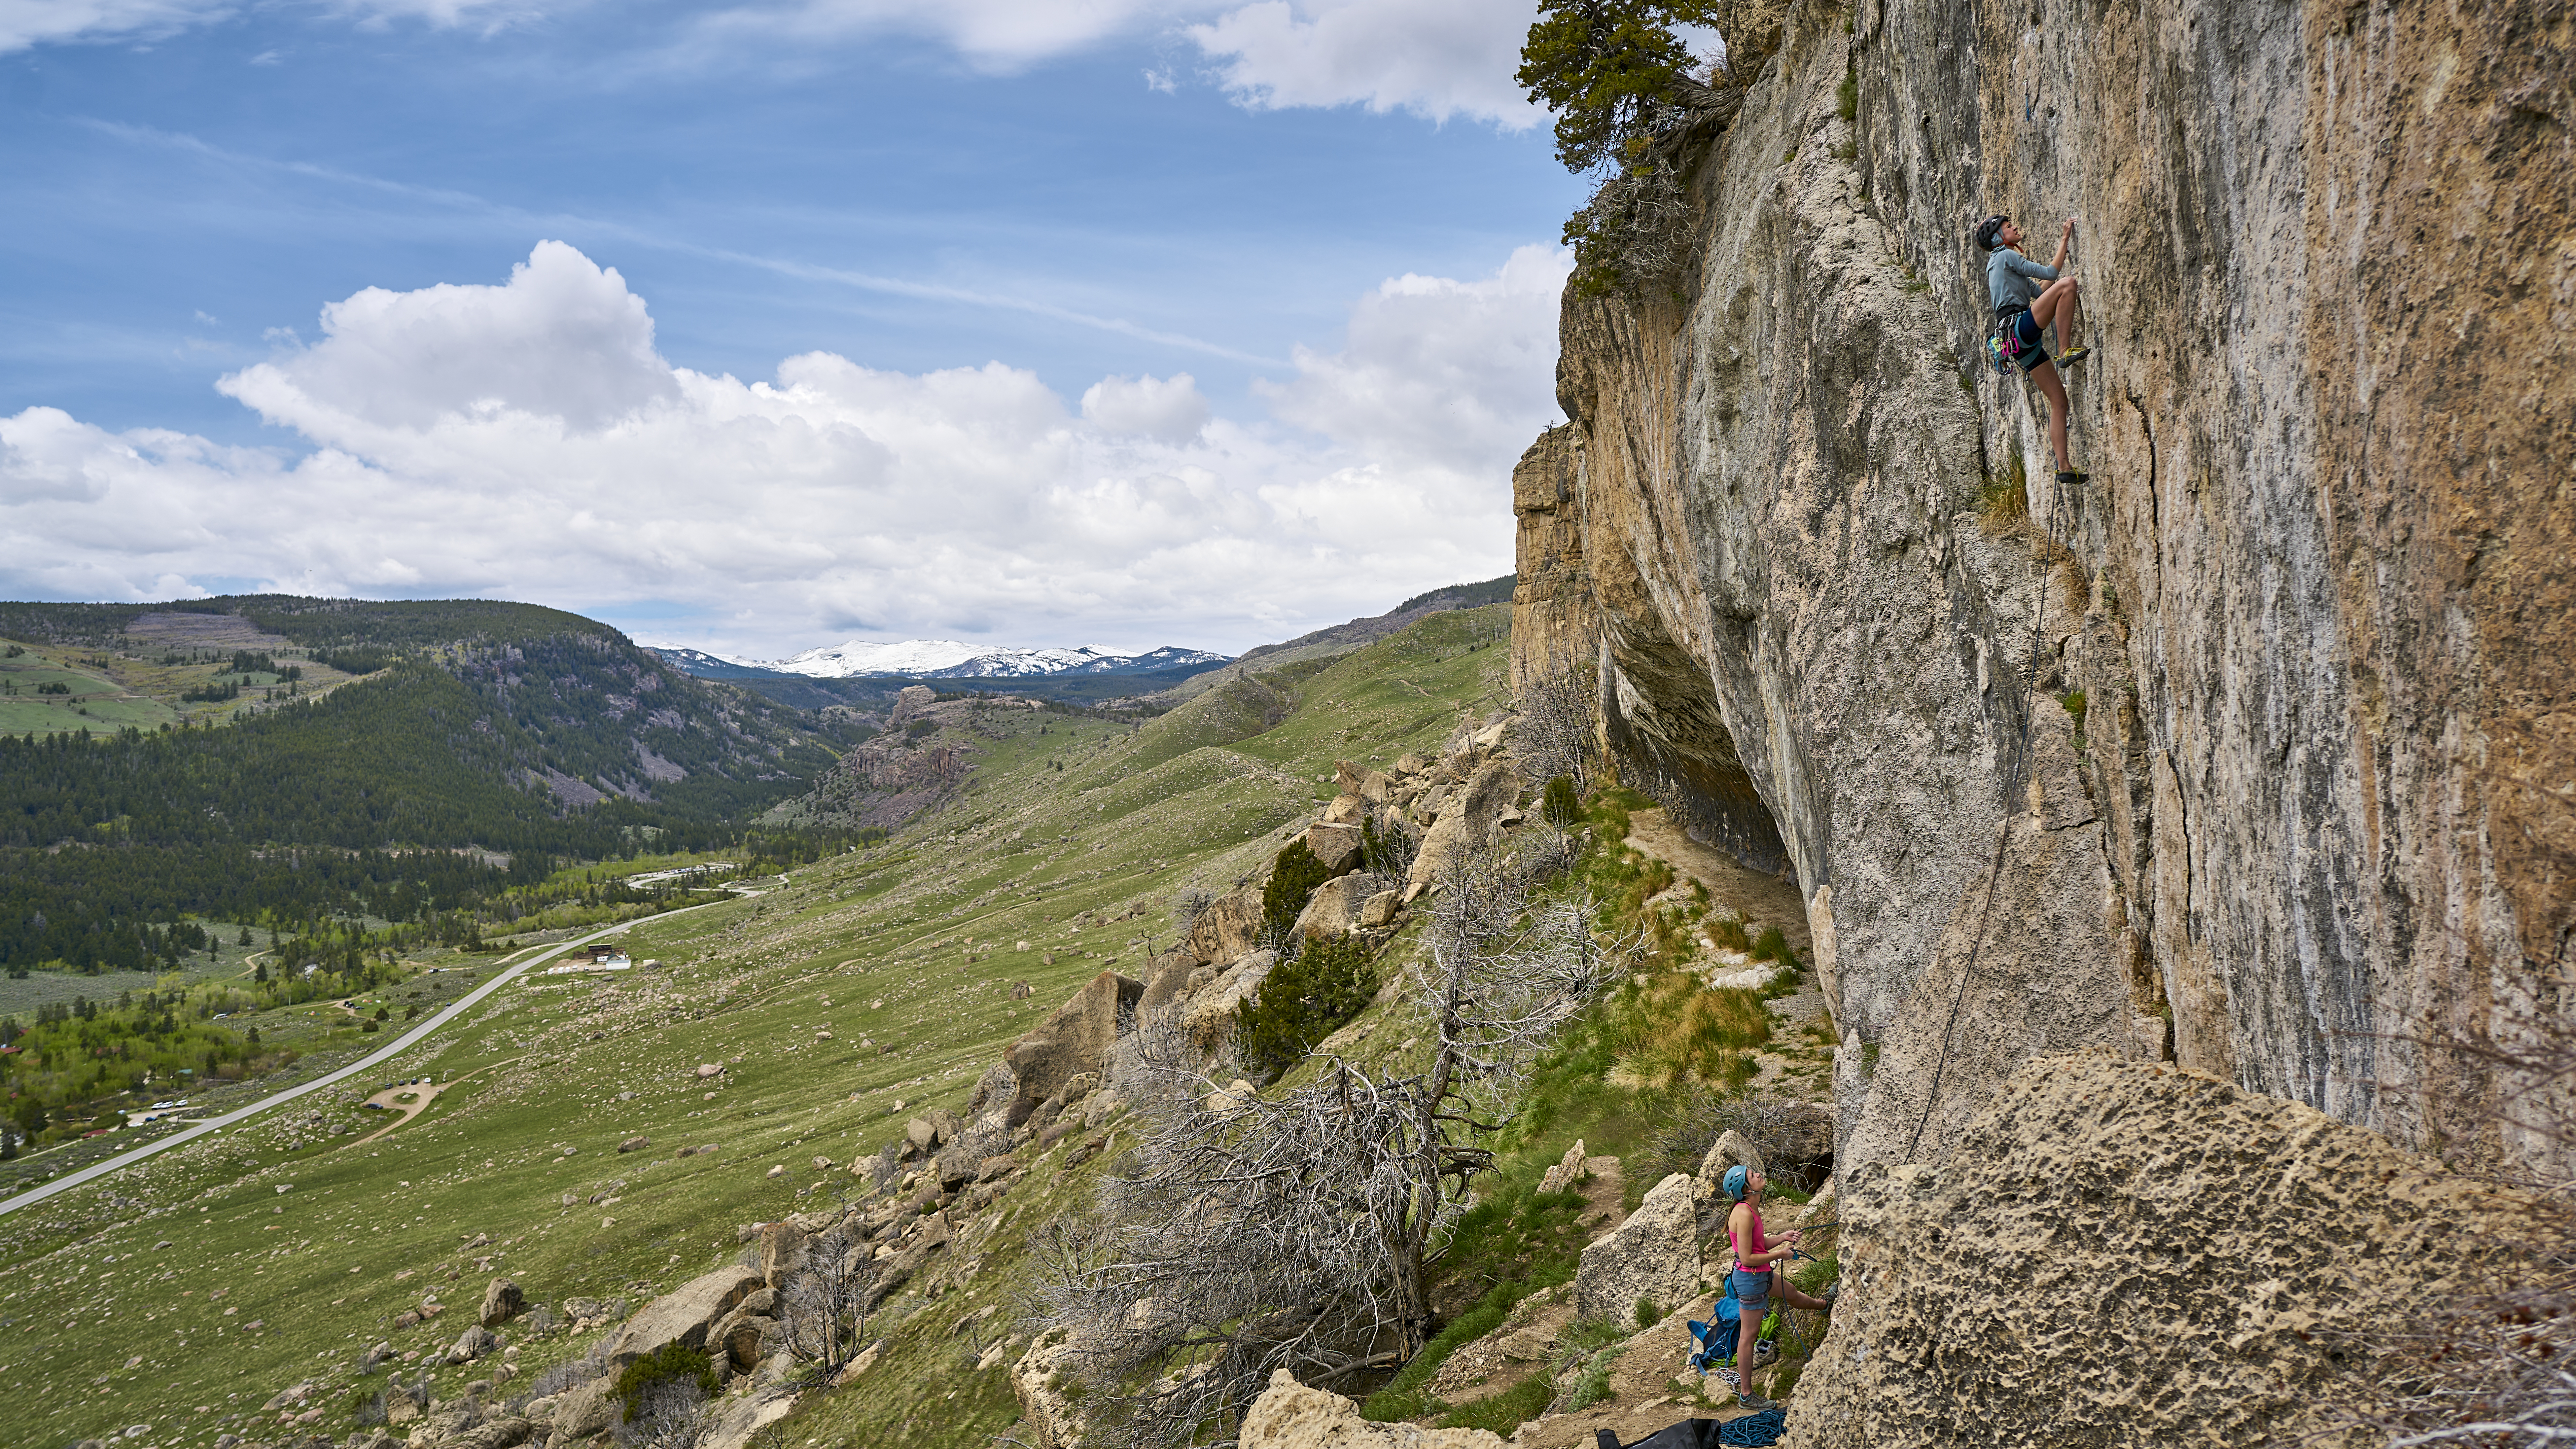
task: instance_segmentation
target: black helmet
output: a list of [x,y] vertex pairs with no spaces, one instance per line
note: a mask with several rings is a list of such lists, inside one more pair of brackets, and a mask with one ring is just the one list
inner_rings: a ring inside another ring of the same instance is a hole
[[2000,231],[2008,219],[2001,214],[1994,214],[1979,223],[1974,233],[1974,241],[1981,250],[1991,252],[1997,245]]

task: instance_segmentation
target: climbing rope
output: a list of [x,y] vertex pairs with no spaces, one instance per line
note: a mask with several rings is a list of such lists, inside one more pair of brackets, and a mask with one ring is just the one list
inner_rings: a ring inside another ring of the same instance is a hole
[[[1979,911],[1978,924],[1945,1025],[1935,1069],[1920,1115],[1899,1162],[1911,1162],[1938,1096],[1965,991],[1980,959],[2009,834],[2010,810],[2003,830],[1999,831]],[[2029,753],[2035,725],[2041,644],[2052,539],[2042,531],[2033,551],[2034,582],[2032,634],[2025,683],[2024,721],[2012,755],[2006,783],[2007,796],[2019,793],[2026,782]],[[2062,499],[2061,486],[2053,477],[2050,486],[2050,514],[2054,516]]]

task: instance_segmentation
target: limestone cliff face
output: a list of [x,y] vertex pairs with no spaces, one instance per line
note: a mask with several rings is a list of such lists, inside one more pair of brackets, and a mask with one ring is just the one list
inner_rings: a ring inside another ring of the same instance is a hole
[[[2576,282],[2567,20],[2533,3],[2099,6],[1863,0],[1791,6],[1743,104],[1692,178],[1701,213],[1694,279],[1681,296],[1566,296],[1559,389],[1573,426],[1541,440],[1521,469],[1523,649],[1595,651],[1608,730],[1652,786],[1755,859],[1766,830],[1806,895],[1829,996],[1848,1046],[1841,1068],[1846,1163],[1935,1158],[2019,1061],[2083,1045],[2178,1061],[2413,1142],[2513,1085],[2450,1070],[2413,1038],[2576,1015],[2566,962],[2576,933],[2576,409],[2566,356]],[[1970,227],[1989,210],[2023,221],[2041,261],[2068,216],[2096,354],[2071,379],[2080,486],[2053,486],[2040,399],[1982,370],[1986,293]],[[1980,526],[1980,488],[2027,475],[2027,520]],[[2493,1138],[2505,1154],[2536,1163],[2549,1148]]]

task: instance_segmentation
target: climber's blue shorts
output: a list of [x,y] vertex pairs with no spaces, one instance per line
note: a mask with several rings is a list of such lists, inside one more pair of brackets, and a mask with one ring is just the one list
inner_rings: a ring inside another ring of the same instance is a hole
[[2028,309],[2017,312],[2013,323],[2020,349],[2017,360],[2024,373],[2030,373],[2036,366],[2052,362],[2043,344],[2044,331]]

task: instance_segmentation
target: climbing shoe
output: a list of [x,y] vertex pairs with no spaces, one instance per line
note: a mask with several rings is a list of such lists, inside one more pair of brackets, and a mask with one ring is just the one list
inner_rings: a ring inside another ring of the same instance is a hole
[[1837,1301],[1842,1288],[1841,1280],[1837,1279],[1828,1285],[1822,1296],[1829,1310]]
[[2071,366],[2086,359],[2092,350],[2086,346],[2078,345],[2057,356],[2054,360],[2061,369]]
[[1780,1404],[1758,1393],[1748,1390],[1739,1394],[1738,1399],[1742,1407],[1757,1413],[1765,1412],[1780,1408]]
[[2056,473],[2056,481],[2062,485],[2079,485],[2089,480],[2089,474],[2082,470],[2064,470]]

